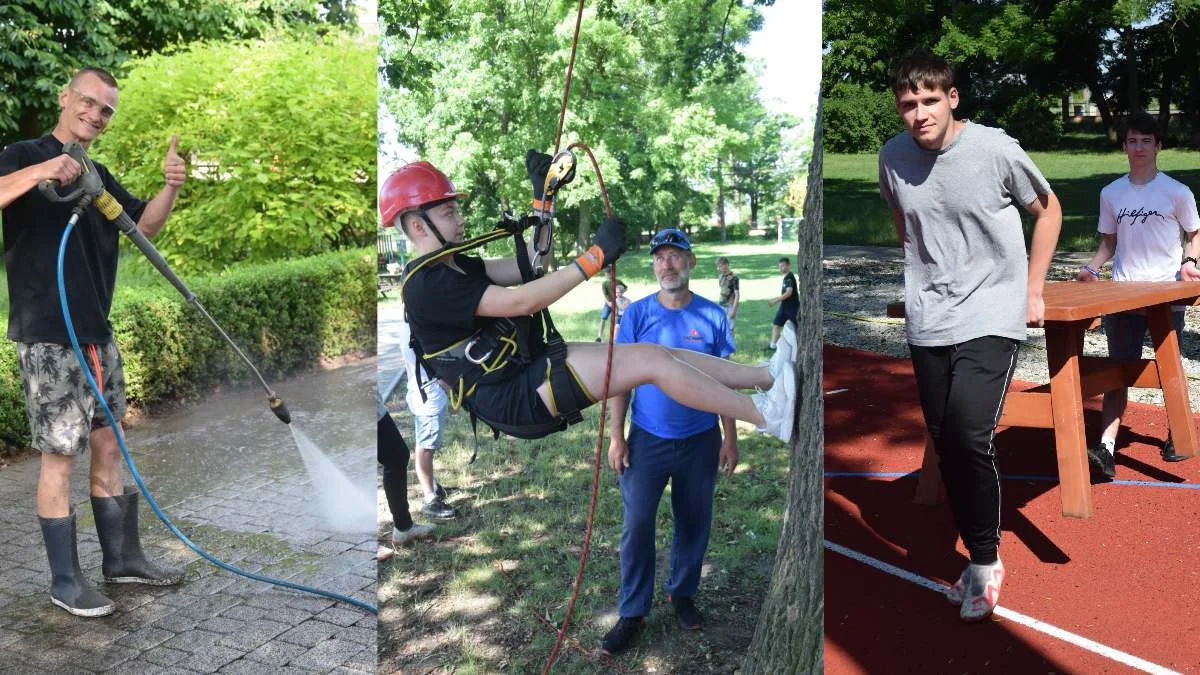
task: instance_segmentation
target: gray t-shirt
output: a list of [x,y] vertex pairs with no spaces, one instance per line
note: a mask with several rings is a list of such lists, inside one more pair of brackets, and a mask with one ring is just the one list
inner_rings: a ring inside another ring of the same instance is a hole
[[905,271],[906,335],[909,343],[920,346],[946,346],[989,335],[1025,339],[1027,274],[1028,267],[1020,211],[1039,196],[1052,193],[1048,182],[1015,140],[1001,130],[967,122],[951,146],[936,152],[921,148],[907,131],[895,136],[884,145],[879,158],[880,194],[889,207],[902,211],[905,223]]

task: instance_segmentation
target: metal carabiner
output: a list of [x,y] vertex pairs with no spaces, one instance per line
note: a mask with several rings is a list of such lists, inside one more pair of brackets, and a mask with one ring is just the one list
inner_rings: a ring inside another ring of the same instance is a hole
[[491,356],[492,350],[490,349],[483,355],[477,358],[472,356],[471,352],[471,348],[478,342],[478,338],[473,338],[467,342],[464,348],[464,358],[473,364],[480,365]]

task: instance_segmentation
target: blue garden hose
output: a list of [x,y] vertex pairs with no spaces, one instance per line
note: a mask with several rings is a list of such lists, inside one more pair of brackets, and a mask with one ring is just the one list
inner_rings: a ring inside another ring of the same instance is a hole
[[65,251],[69,237],[75,226],[74,218],[67,225],[60,242],[57,261],[57,278],[60,303],[71,346],[89,384],[113,431],[123,457],[138,488],[153,512],[175,536],[193,551],[216,566],[239,575],[259,581],[344,602],[378,615],[376,606],[352,597],[246,571],[217,558],[194,543],[174,525],[162,510],[148,490],[135,466],[124,440],[123,435],[94,378],[83,354],[75,332],[65,292],[64,269]]

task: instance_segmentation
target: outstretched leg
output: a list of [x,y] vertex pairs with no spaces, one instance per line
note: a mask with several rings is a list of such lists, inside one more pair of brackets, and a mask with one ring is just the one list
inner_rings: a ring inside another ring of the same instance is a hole
[[[695,364],[716,370],[732,382],[745,386],[771,386],[772,379],[766,367],[750,367],[710,357],[695,360],[679,358],[676,353],[686,350],[672,350],[652,343],[614,344],[609,395],[627,394],[638,385],[651,384],[657,386],[674,400],[688,407],[738,419],[763,427],[767,422],[750,397],[737,392]],[[591,394],[596,397],[602,395],[608,346],[582,343],[570,343],[567,361]],[[551,404],[545,384],[537,390],[549,409]]]

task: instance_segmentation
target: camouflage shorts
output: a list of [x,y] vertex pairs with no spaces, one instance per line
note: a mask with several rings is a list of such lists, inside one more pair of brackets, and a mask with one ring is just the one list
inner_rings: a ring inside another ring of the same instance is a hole
[[[91,431],[109,426],[107,418],[97,401],[70,346],[50,343],[18,343],[16,347],[33,447],[50,454],[76,455],[86,452]],[[93,376],[98,380],[106,402],[118,423],[127,411],[125,385],[121,359],[115,341],[102,345],[94,345],[95,357],[99,362],[100,377],[97,376],[90,345],[82,346]]]

